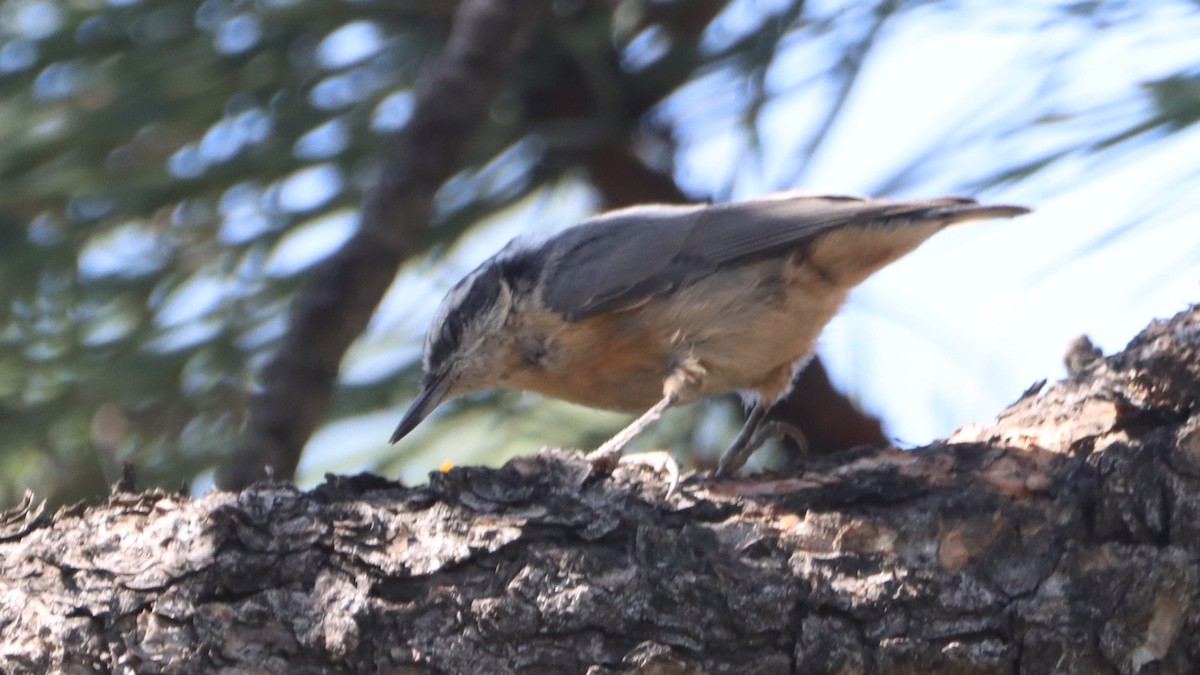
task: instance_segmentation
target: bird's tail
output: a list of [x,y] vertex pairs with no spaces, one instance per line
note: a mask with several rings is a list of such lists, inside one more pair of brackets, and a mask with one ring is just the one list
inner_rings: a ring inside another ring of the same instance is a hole
[[908,253],[946,226],[966,221],[1014,217],[1030,212],[1029,208],[1012,205],[983,205],[972,199],[960,197],[944,197],[938,199],[895,203],[877,210],[857,223],[831,230],[813,241],[808,248],[808,260],[819,269],[827,270],[826,277],[847,288],[860,282],[879,269]]
[[1032,212],[1030,208],[1016,205],[1004,205],[980,204],[973,199],[964,197],[944,197],[922,202],[907,202],[897,205],[905,212],[896,214],[920,220],[945,220],[949,224],[974,220],[982,220],[1000,218],[1011,218]]

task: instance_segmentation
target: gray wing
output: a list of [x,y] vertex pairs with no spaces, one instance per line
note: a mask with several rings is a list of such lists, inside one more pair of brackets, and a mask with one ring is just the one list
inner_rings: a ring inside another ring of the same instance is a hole
[[843,226],[874,225],[943,219],[948,223],[960,220],[1024,213],[1021,207],[982,206],[970,199],[953,197],[917,202],[897,202],[838,196],[799,196],[786,194],[746,201],[707,206],[638,206],[602,215],[566,231],[546,244],[550,264],[544,275],[543,303],[572,322],[598,314],[631,307],[713,272],[718,268],[778,252],[799,250],[823,233]]

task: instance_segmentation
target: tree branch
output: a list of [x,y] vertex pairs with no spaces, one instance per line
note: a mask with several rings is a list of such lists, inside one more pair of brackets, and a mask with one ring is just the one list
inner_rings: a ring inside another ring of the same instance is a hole
[[552,450],[513,460],[500,469],[460,468],[433,474],[427,487],[406,488],[377,477],[335,478],[308,494],[280,482],[193,500],[161,492],[116,494],[105,504],[40,516],[31,500],[0,517],[0,669],[4,672],[92,672],[715,673],[1192,673],[1200,640],[1200,306],[1148,327],[1123,352],[1108,358],[1074,353],[1071,377],[1048,388],[1036,387],[990,425],[963,429],[952,443],[909,452],[863,449],[816,460],[801,471],[714,482],[692,478],[668,498],[662,476],[645,462],[623,461],[611,476],[599,475],[577,452]]
[[548,3],[544,0],[462,0],[445,50],[427,69],[417,84],[413,114],[409,123],[390,140],[376,184],[365,196],[359,231],[316,270],[293,304],[289,327],[273,359],[263,371],[261,392],[252,401],[244,442],[223,471],[221,485],[236,489],[264,477],[267,466],[279,477],[292,477],[302,450],[329,403],[344,353],[364,329],[403,261],[415,251],[430,220],[433,197],[439,188],[459,167],[459,157],[467,141],[487,117],[489,105]]

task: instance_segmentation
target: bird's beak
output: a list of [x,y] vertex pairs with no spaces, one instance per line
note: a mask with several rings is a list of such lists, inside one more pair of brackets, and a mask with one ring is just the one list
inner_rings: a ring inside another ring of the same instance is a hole
[[410,406],[392,435],[389,442],[393,444],[411,432],[414,428],[446,399],[449,388],[450,379],[443,374],[432,378],[428,378],[423,382],[422,389],[417,398]]

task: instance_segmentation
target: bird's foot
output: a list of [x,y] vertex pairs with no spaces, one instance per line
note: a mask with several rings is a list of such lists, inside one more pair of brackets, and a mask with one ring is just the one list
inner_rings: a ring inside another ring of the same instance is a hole
[[808,449],[808,443],[802,431],[792,424],[778,420],[762,421],[765,414],[765,408],[761,411],[757,405],[732,445],[720,457],[715,475],[719,478],[734,474],[741,468],[753,453],[769,440],[790,438],[803,450]]
[[641,466],[649,469],[656,474],[666,474],[668,486],[665,496],[668,499],[677,493],[680,482],[681,471],[678,462],[668,451],[650,451],[621,456],[617,464],[621,466]]

